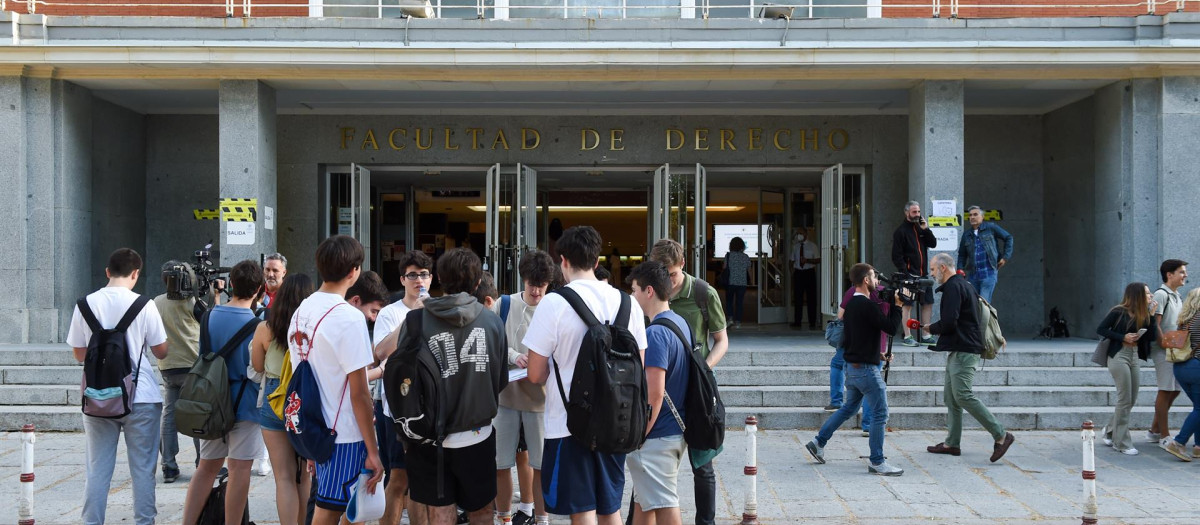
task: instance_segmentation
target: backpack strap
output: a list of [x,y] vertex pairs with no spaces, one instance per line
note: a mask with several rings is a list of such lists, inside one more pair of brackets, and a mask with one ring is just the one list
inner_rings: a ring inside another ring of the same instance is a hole
[[227,358],[239,345],[241,341],[254,332],[258,325],[262,320],[255,317],[245,323],[225,344],[217,353],[221,358]]
[[[302,360],[306,360],[315,342],[316,333],[321,323],[333,310],[345,303],[337,303],[324,314],[323,314],[314,327],[312,332],[309,336],[308,340],[307,349],[301,347],[298,351]],[[293,316],[296,329],[298,329],[298,316]]]
[[690,342],[690,337],[686,336],[679,328],[676,323],[664,318],[659,318],[652,321],[651,326],[664,326],[671,330],[683,344],[685,349],[690,353],[694,347]]
[[707,346],[707,340],[710,330],[710,319],[708,307],[708,296],[709,286],[707,282],[697,277],[694,277],[693,288],[693,298],[701,313],[702,319],[703,334],[705,339],[704,345]]
[[149,301],[149,297],[143,295],[139,295],[120,320],[114,329],[115,331],[122,332],[127,331],[131,325]]
[[[576,291],[568,287],[564,286],[553,292],[561,295],[588,327],[604,324],[598,320],[590,309]],[[622,299],[622,306],[625,310],[625,317],[628,318],[628,306],[626,303],[627,295],[621,294],[626,297]]]
[[511,295],[503,295],[500,299],[500,310],[499,314],[502,321],[506,323],[511,306]]
[[82,317],[93,333],[101,332],[103,329],[98,320],[91,309],[86,297],[83,297],[77,303],[77,307]]

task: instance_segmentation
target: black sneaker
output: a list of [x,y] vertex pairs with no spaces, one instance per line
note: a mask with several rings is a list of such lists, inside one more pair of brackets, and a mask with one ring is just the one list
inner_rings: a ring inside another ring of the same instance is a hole
[[180,471],[176,470],[163,470],[163,483],[173,483],[177,480],[180,475]]
[[512,515],[512,525],[525,525],[529,523],[533,523],[533,516],[527,514],[520,510]]

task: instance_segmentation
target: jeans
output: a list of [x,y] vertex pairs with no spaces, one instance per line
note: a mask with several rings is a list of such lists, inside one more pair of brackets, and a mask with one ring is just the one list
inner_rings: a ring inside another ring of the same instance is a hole
[[846,394],[845,403],[822,426],[816,438],[818,445],[824,447],[837,429],[857,412],[866,398],[873,410],[869,432],[870,461],[872,465],[881,465],[884,461],[883,444],[888,413],[886,394],[886,385],[883,381],[879,365],[863,365],[848,364],[846,370]]
[[973,276],[968,280],[975,288],[980,296],[982,297],[990,303],[992,301],[992,297],[998,278],[998,274],[994,273],[988,278],[979,279]]
[[1140,366],[1136,347],[1123,347],[1117,354],[1109,358],[1107,367],[1114,379],[1117,393],[1117,401],[1112,419],[1107,428],[1110,433],[1114,448],[1122,451],[1133,447],[1129,429],[1130,412],[1136,403],[1139,386]]
[[162,407],[162,403],[135,403],[130,414],[120,419],[109,419],[82,415],[86,442],[86,480],[82,520],[85,525],[102,525],[105,521],[105,513],[116,460],[118,440],[123,431],[127,450],[128,465],[133,490],[134,522],[138,525],[150,525],[154,523],[157,515],[155,489]]
[[966,352],[950,352],[947,361],[944,388],[944,400],[947,410],[948,434],[944,444],[948,447],[959,447],[961,442],[962,416],[964,409],[980,423],[982,427],[990,433],[995,440],[1002,440],[1006,435],[1006,430],[980,400],[973,394],[973,379],[981,359],[979,355]]
[[1193,358],[1181,363],[1174,364],[1174,374],[1182,390],[1193,403],[1193,410],[1186,418],[1175,440],[1181,445],[1186,444],[1190,437],[1200,441],[1200,360]]
[[[845,373],[844,348],[837,348],[830,364],[830,405],[841,407],[843,404],[845,385]],[[862,406],[863,407],[861,421],[863,430],[868,431],[871,424],[873,411],[869,400],[864,398]]]
[[726,315],[728,323],[740,322],[744,312],[744,299],[747,288],[745,285],[728,285],[726,289]]
[[[713,525],[715,522],[716,488],[715,472],[711,460],[698,468],[692,468],[694,479],[694,496],[696,511],[696,525]],[[690,466],[690,461],[685,453],[684,459]]]
[[[162,458],[162,469],[164,473],[171,472],[178,473],[179,469],[176,458],[179,451],[178,434],[175,421],[175,403],[180,395],[180,390],[188,374],[163,374],[162,378],[165,386],[165,401],[162,411],[160,450]],[[192,438],[193,443],[198,459],[199,439]]]

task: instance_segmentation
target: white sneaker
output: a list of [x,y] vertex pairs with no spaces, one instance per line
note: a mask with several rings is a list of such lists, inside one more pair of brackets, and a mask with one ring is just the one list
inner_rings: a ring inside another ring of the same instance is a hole
[[1130,448],[1119,451],[1123,454],[1127,455],[1134,456],[1139,454],[1139,452],[1136,448],[1130,447]]
[[902,476],[904,470],[893,466],[885,462],[878,465],[869,465],[869,473],[884,476]]
[[253,469],[258,476],[270,476],[272,473],[272,468],[270,464],[269,460],[259,459],[255,460],[257,464],[257,468]]
[[1109,434],[1107,426],[1103,426],[1101,434],[1102,442],[1107,446],[1112,446],[1113,442]]
[[819,446],[814,439],[807,443],[806,442],[805,448],[816,461],[820,464],[824,464],[825,460],[823,456],[823,447]]
[[1154,443],[1160,443],[1164,437],[1163,435],[1156,433],[1148,431],[1146,433],[1146,438],[1147,442]]
[[402,510],[402,515],[400,521],[400,525],[410,525],[410,522],[406,508]]

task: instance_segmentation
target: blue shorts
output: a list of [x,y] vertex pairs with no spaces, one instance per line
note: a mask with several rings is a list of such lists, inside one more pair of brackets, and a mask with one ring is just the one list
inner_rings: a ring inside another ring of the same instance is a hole
[[263,430],[277,431],[281,432],[285,431],[284,423],[282,419],[276,416],[266,396],[275,390],[280,385],[280,379],[267,377],[263,386],[264,393],[263,403],[259,411],[259,423]]
[[350,498],[351,487],[355,485],[361,471],[365,464],[367,453],[364,441],[336,444],[332,457],[327,462],[316,465],[317,494],[316,505],[321,508],[344,513]]
[[550,514],[569,515],[595,510],[598,515],[608,515],[619,511],[622,505],[621,501],[625,479],[624,469],[625,455],[594,452],[586,449],[573,438],[545,439],[542,463],[542,486],[546,509]]
[[395,431],[395,423],[383,412],[383,405],[381,401],[374,401],[374,410],[376,437],[380,452],[380,456],[386,470],[399,469],[405,469],[405,463],[404,448]]

